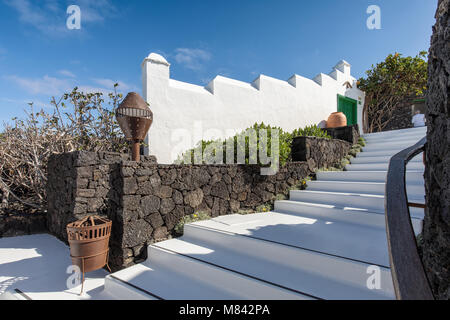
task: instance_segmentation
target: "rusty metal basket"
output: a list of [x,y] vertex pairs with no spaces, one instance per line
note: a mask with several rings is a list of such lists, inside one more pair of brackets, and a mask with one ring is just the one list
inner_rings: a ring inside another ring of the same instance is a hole
[[75,265],[79,267],[82,273],[82,284],[81,293],[83,292],[84,278],[84,273],[96,270],[102,268],[106,265],[109,271],[111,271],[108,264],[109,248],[109,240],[111,232],[112,223],[110,220],[94,215],[82,219],[68,224],[67,227],[68,241],[70,245],[70,251],[73,265]]

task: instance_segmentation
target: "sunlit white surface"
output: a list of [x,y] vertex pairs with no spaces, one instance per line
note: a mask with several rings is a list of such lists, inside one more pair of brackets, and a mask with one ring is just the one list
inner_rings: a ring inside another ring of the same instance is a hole
[[[24,296],[17,293],[16,289],[20,290],[25,295],[29,298],[35,300],[45,299],[58,300],[100,299],[104,297],[100,294],[103,289],[104,277],[109,273],[103,269],[92,272],[86,273],[86,279],[84,285],[84,294],[79,296],[81,286],[79,286],[69,289],[66,282],[71,274],[66,273],[67,269],[71,264],[70,253],[69,247],[53,236],[45,234],[32,235],[0,239],[0,295],[9,291],[9,298],[13,297],[24,298]],[[6,296],[0,296],[0,298],[6,298]]]

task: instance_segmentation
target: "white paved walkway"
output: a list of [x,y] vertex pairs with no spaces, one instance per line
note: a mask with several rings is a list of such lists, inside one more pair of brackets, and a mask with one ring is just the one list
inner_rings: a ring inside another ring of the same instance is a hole
[[36,300],[47,299],[58,300],[99,299],[108,298],[102,293],[104,281],[104,277],[109,273],[105,270],[99,270],[92,272],[86,274],[86,280],[84,286],[84,294],[80,296],[80,286],[68,290],[66,283],[71,274],[66,273],[67,268],[71,265],[69,247],[58,239],[48,234],[39,234],[37,235],[23,236],[0,239],[0,300],[7,297],[11,298],[11,295],[19,299],[29,299]]

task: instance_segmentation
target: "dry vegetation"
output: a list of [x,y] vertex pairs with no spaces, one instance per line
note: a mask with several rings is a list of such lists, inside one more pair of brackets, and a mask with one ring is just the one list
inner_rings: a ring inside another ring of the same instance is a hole
[[58,101],[54,97],[50,103],[51,108],[43,109],[36,113],[31,103],[25,119],[14,118],[10,124],[5,124],[3,131],[0,135],[0,214],[5,213],[39,211],[45,211],[46,205],[46,176],[47,160],[51,154],[81,150],[92,151],[103,151],[128,152],[128,146],[114,117],[114,110],[122,100],[122,95],[117,93],[115,84],[114,91],[104,98],[102,93],[83,93],[74,88],[72,92],[64,94]]

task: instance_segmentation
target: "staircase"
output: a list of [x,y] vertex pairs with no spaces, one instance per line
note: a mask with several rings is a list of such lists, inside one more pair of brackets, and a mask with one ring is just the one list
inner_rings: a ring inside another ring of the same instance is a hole
[[[148,247],[148,259],[142,263],[109,275],[105,280],[105,295],[118,299],[330,299],[395,299],[389,265],[384,216],[384,196],[385,180],[390,157],[399,151],[414,144],[427,133],[425,127],[364,135],[366,146],[342,172],[326,171],[317,173],[317,180],[308,182],[306,190],[290,192],[290,200],[276,201],[274,212],[243,215],[233,214],[191,224],[185,226],[183,237],[157,243]],[[422,154],[410,161],[407,170],[407,191],[410,202],[424,203],[424,191]],[[412,221],[416,234],[420,232],[424,209],[410,208]],[[374,269],[379,271],[379,287],[373,280]]]

